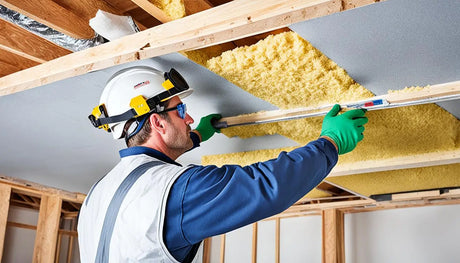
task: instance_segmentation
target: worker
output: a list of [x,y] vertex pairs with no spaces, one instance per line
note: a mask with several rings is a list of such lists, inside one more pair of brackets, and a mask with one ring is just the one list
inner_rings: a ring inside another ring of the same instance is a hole
[[184,78],[174,69],[164,73],[150,67],[136,66],[119,71],[109,80],[101,96],[100,103],[89,117],[94,126],[111,132],[115,139],[124,139],[128,147],[120,151],[121,160],[114,168],[91,188],[81,208],[78,227],[81,262],[193,262],[200,245],[205,238],[225,233],[279,213],[288,208],[316,186],[327,176],[338,160],[338,155],[352,151],[363,137],[364,125],[367,121],[364,110],[358,109],[339,114],[340,106],[336,104],[324,118],[320,138],[289,152],[281,152],[278,158],[245,166],[233,165],[216,166],[189,165],[184,167],[174,161],[182,154],[207,140],[220,130],[213,127],[212,120],[221,118],[217,113],[203,117],[195,130],[190,129],[194,122],[182,100],[192,92]]

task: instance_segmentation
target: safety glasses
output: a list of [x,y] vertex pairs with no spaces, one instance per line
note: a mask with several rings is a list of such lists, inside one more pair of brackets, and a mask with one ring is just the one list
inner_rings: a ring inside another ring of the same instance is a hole
[[186,115],[187,107],[186,109],[186,104],[181,103],[175,106],[176,107],[166,109],[158,113],[160,113],[167,112],[177,110],[178,112],[178,114],[181,119],[185,119]]
[[175,107],[161,111],[163,109],[159,105],[177,94],[179,94],[189,89],[189,86],[185,80],[180,74],[180,73],[173,68],[168,72],[163,73],[165,81],[162,84],[165,90],[161,93],[151,98],[147,99],[141,95],[135,97],[131,99],[130,105],[132,108],[121,114],[113,116],[108,116],[104,103],[94,108],[92,113],[88,117],[94,127],[101,128],[109,132],[111,131],[108,124],[120,122],[139,117],[145,114],[153,112],[157,113],[177,110],[181,118],[185,120],[186,112],[186,108],[185,104],[180,104]]

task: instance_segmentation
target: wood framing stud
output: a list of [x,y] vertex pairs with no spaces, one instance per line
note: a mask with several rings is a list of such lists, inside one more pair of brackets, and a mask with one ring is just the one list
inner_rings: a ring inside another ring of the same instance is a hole
[[[342,8],[342,2],[333,0],[294,0],[290,1],[272,0],[235,0],[223,5],[219,6],[130,35],[105,44],[70,54],[25,70],[0,78],[0,95],[6,95],[86,73],[137,60],[149,58],[180,51],[184,51],[202,48],[278,29],[299,22],[339,12]],[[146,44],[150,44],[149,48],[141,50]],[[66,16],[67,20],[75,22]]]
[[341,263],[345,262],[344,245],[344,213],[336,209],[328,209],[322,211],[322,263]]
[[211,250],[212,244],[212,238],[210,237],[208,238],[206,238],[203,242],[203,259],[202,263],[210,263]]
[[36,0],[32,1],[26,0],[0,0],[0,4],[10,9],[29,17],[58,31],[75,38],[80,39],[88,39],[94,37],[95,33],[93,29],[89,25],[88,21],[73,13],[51,0]]
[[221,235],[221,239],[220,256],[220,263],[224,263],[225,261],[225,247],[226,235],[224,234]]
[[133,2],[145,11],[158,20],[163,23],[167,23],[173,20],[162,10],[156,6],[151,2],[147,0],[130,0]]
[[253,223],[252,243],[252,263],[257,263],[257,250],[258,232],[258,223],[256,222],[257,223]]
[[280,218],[276,218],[275,231],[275,261],[276,263],[280,263]]
[[11,187],[7,185],[0,184],[0,263],[2,260],[2,255],[5,237],[7,222],[9,211],[10,201],[11,191]]
[[62,201],[59,196],[43,195],[41,201],[39,216],[37,227],[33,257],[33,262],[53,262],[54,260],[58,234],[61,211]]

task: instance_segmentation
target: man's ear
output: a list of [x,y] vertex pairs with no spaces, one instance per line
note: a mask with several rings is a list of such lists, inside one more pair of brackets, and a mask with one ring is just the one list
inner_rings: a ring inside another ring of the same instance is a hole
[[154,130],[161,134],[164,134],[166,130],[165,127],[165,119],[160,116],[159,114],[154,113],[150,115],[150,123],[152,130]]

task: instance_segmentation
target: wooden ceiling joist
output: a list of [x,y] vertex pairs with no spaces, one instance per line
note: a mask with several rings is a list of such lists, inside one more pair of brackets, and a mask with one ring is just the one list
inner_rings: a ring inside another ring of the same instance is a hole
[[[1,175],[0,178],[0,185],[8,185],[17,196],[27,196],[30,200],[23,202],[32,205],[38,205],[38,201],[37,198],[41,198],[44,194],[48,195],[57,196],[65,202],[73,202],[77,204],[81,204],[86,196],[80,193],[72,192],[67,191],[51,187],[45,186],[32,182],[16,178]],[[23,198],[20,199],[24,200]]]
[[[0,95],[5,95],[21,91],[70,77],[128,62],[176,52],[196,49],[231,41],[245,37],[282,28],[294,23],[335,13],[343,11],[343,3],[351,0],[338,1],[334,0],[300,0],[290,1],[268,0],[256,0],[250,1],[236,0],[229,3],[177,20],[98,46],[82,51],[70,54],[28,69],[0,78]],[[377,0],[359,2],[356,6],[372,3]]]
[[173,20],[164,12],[159,8],[156,6],[151,2],[147,0],[130,0],[140,7],[145,11],[158,20],[163,23],[167,23]]
[[415,155],[397,157],[381,160],[370,160],[340,164],[333,168],[333,169],[329,175],[329,177],[349,175],[394,170],[417,168],[460,163],[460,149],[450,151],[427,153]]
[[0,72],[0,76],[5,76],[12,73],[32,67],[41,64],[37,62],[20,55],[7,51],[1,48],[0,49],[0,68],[3,70]]
[[34,20],[50,27],[60,32],[77,39],[88,39],[94,37],[95,34],[93,29],[89,26],[88,21],[82,18],[62,7],[52,0],[36,0],[32,1],[24,0],[0,0],[0,4],[8,8],[24,15]]
[[71,52],[44,39],[18,26],[0,19],[0,30],[2,33],[0,36],[0,49],[2,49],[38,63],[42,63],[71,53]]
[[213,6],[211,3],[206,0],[183,0],[185,8],[185,11],[187,16],[190,15],[212,8]]

